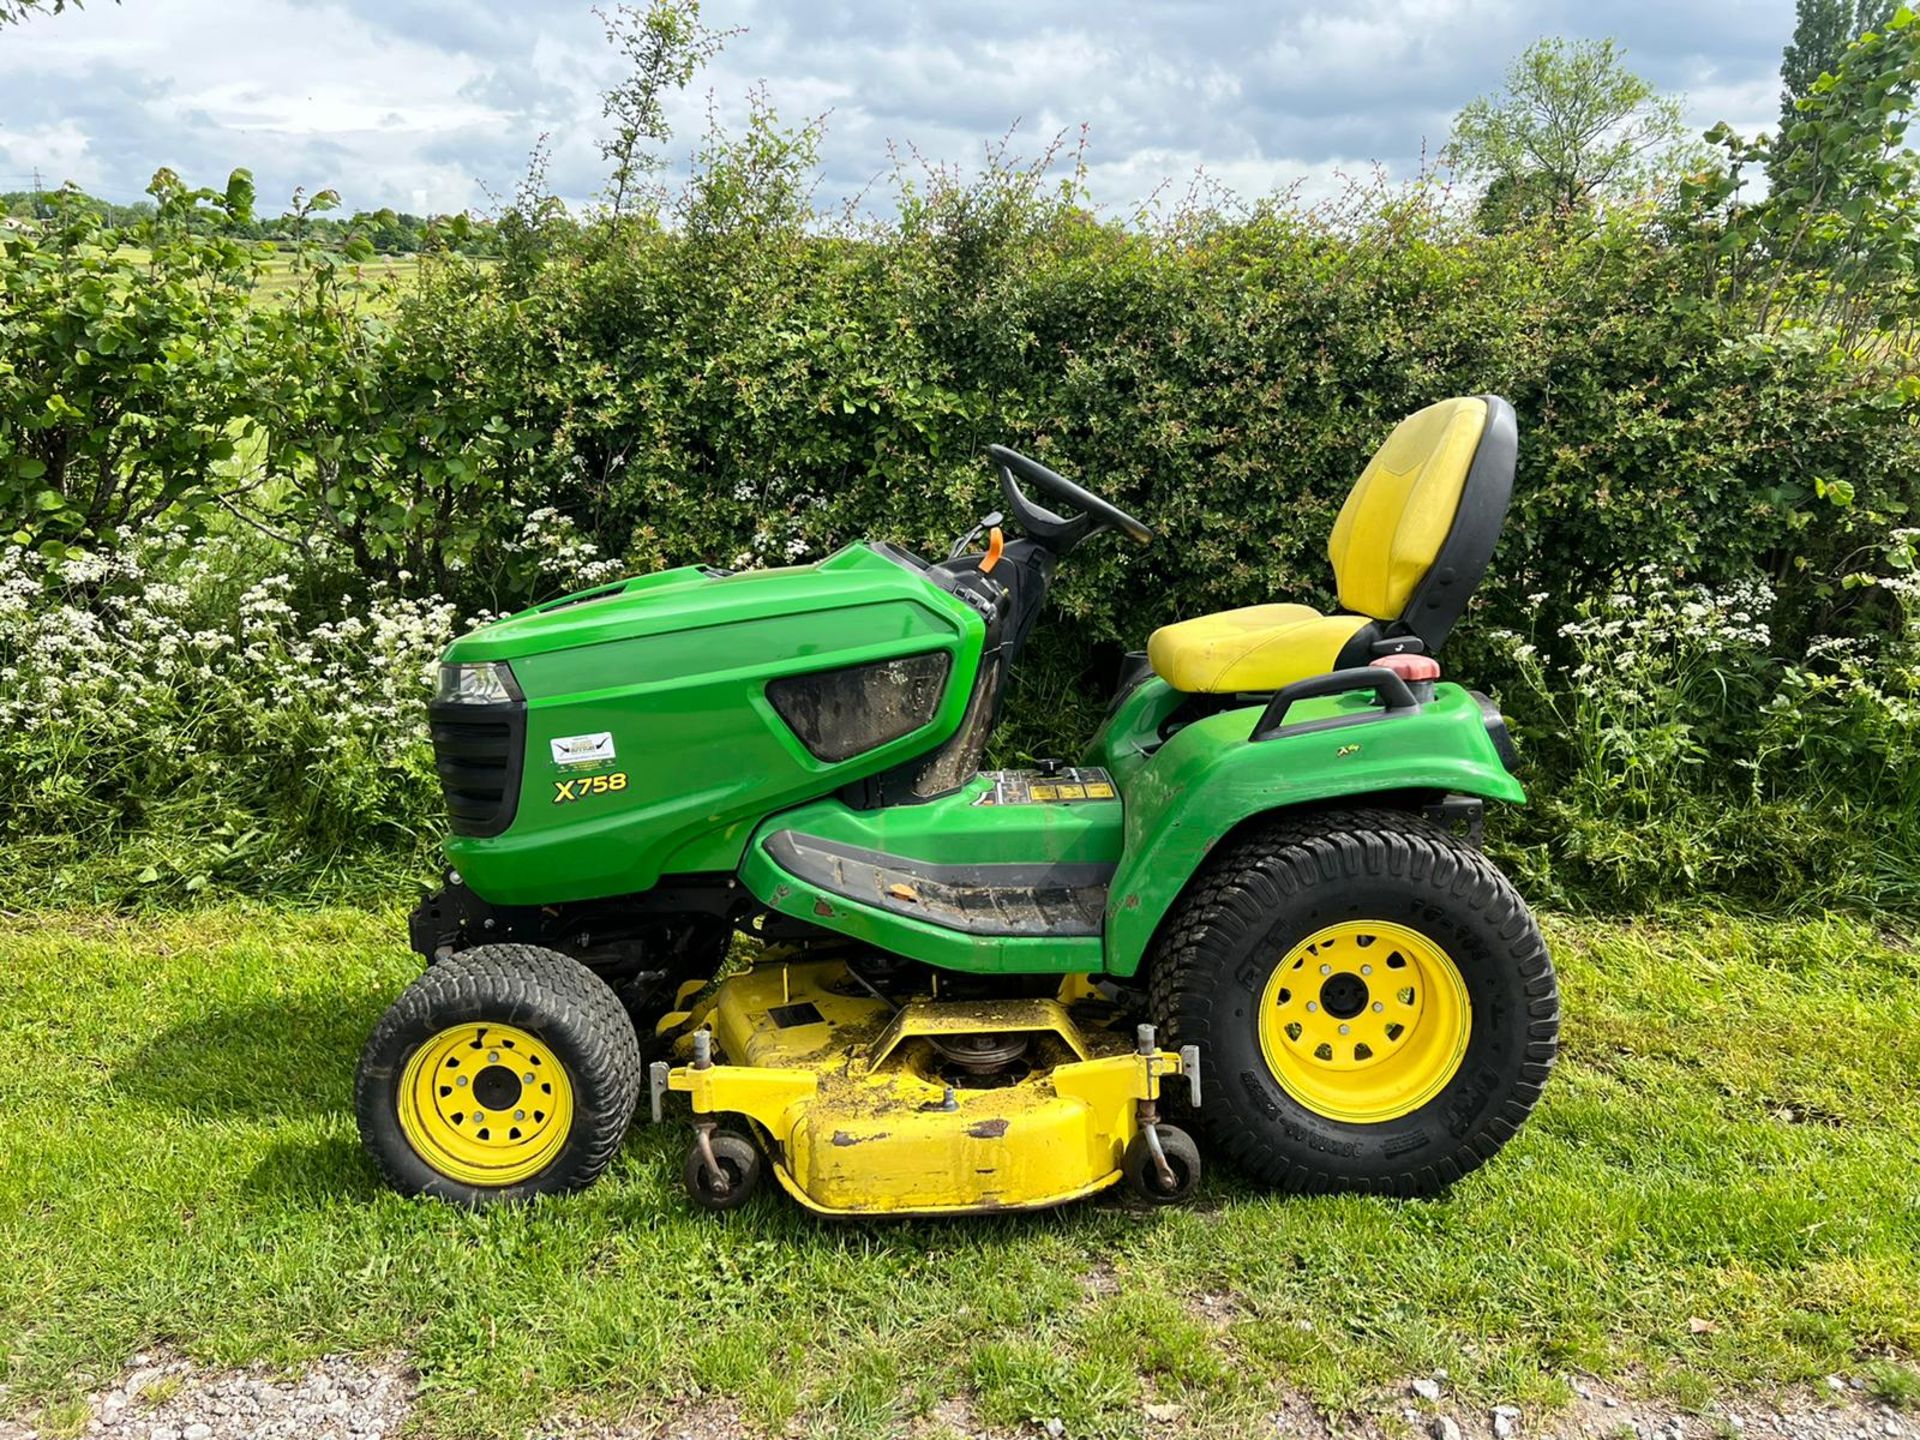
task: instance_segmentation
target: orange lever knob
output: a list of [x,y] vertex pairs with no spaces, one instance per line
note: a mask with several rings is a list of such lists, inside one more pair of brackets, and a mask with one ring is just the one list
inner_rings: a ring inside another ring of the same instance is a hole
[[1000,560],[1004,550],[1004,538],[1002,530],[996,526],[990,530],[986,549],[978,566],[979,572],[983,574],[990,573]]

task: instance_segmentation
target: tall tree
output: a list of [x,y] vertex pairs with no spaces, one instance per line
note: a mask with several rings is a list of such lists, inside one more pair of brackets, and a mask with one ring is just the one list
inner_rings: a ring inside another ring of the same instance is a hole
[[1486,184],[1483,219],[1495,225],[1543,212],[1567,212],[1638,193],[1686,154],[1679,100],[1661,94],[1626,67],[1615,41],[1548,38],[1533,43],[1508,70],[1503,92],[1473,100],[1457,114],[1445,156],[1457,170]]
[[1810,94],[1821,75],[1835,72],[1851,41],[1870,30],[1882,30],[1899,8],[1902,0],[1796,0],[1796,24],[1793,35],[1783,50],[1780,124],[1768,171],[1775,184],[1781,183],[1794,142],[1789,135],[1798,118],[1798,103]]
[[[1715,245],[1723,266],[1717,287],[1727,297],[1754,301],[1759,329],[1834,327],[1846,349],[1868,341],[1905,354],[1920,322],[1920,155],[1907,143],[1911,121],[1920,111],[1920,21],[1903,7],[1881,28],[1871,28],[1847,46],[1832,69],[1821,76],[1796,108],[1789,154],[1775,166],[1776,136],[1741,137],[1722,123],[1705,138],[1725,151],[1725,162],[1704,173],[1696,198],[1720,232]],[[1753,165],[1768,165],[1774,181],[1757,200],[1742,202],[1744,171]]]

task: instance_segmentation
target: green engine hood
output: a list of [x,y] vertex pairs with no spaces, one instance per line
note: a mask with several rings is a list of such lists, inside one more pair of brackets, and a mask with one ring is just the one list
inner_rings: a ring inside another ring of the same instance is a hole
[[[448,663],[506,662],[524,696],[523,734],[513,739],[512,820],[502,834],[452,836],[445,852],[476,892],[493,903],[534,904],[636,893],[654,885],[663,873],[730,871],[739,863],[748,835],[767,813],[812,799],[936,747],[958,728],[979,668],[985,623],[966,603],[876,548],[854,544],[815,565],[728,575],[692,567],[669,570],[551,602],[463,636],[444,655]],[[942,655],[946,679],[924,724],[850,755],[816,752],[775,710],[768,687],[784,677]],[[583,766],[567,758],[578,743],[604,758]]]
[[[698,566],[677,567],[568,595],[494,622],[456,640],[443,657],[447,663],[507,662],[556,651],[777,617],[895,601],[905,597],[943,613],[964,614],[966,607],[919,575],[868,546],[855,543],[815,564],[731,573]],[[833,649],[830,639],[823,636],[821,648]]]

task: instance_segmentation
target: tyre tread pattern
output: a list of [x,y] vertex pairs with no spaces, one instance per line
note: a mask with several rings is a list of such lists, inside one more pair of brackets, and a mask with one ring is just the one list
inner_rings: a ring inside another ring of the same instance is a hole
[[[405,1194],[429,1193],[468,1204],[484,1204],[582,1188],[596,1179],[618,1152],[630,1125],[642,1086],[641,1054],[634,1028],[622,1002],[604,980],[567,955],[540,946],[495,943],[462,951],[428,968],[385,1013],[369,1039],[356,1080],[355,1101],[366,1149],[389,1183]],[[576,1098],[573,1134],[552,1167],[527,1181],[495,1191],[440,1178],[427,1182],[396,1163],[390,1143],[376,1143],[376,1137],[387,1137],[410,1151],[388,1111],[408,1052],[402,1037],[445,1016],[468,1016],[478,1011],[503,1024],[566,1035],[574,1053],[566,1059]]]
[[1492,1157],[1523,1125],[1542,1094],[1558,1051],[1560,1002],[1556,976],[1536,921],[1511,883],[1479,850],[1423,816],[1381,807],[1288,814],[1237,838],[1209,860],[1161,931],[1152,960],[1150,995],[1151,1012],[1178,1042],[1204,1045],[1227,946],[1262,927],[1305,892],[1363,879],[1395,879],[1438,894],[1484,917],[1504,948],[1525,996],[1526,1037],[1519,1065],[1498,1102],[1449,1152],[1379,1177],[1350,1175],[1280,1143],[1270,1126],[1251,1124],[1219,1104],[1204,1106],[1198,1118],[1212,1143],[1240,1168],[1284,1190],[1299,1192],[1355,1191],[1407,1195],[1435,1194]]

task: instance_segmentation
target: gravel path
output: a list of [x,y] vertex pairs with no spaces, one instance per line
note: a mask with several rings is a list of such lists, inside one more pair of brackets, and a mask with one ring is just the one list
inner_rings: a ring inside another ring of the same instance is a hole
[[1573,1381],[1578,1398],[1572,1407],[1533,1419],[1508,1406],[1479,1411],[1449,1405],[1444,1381],[1413,1381],[1400,1414],[1416,1437],[1423,1433],[1432,1440],[1540,1440],[1544,1436],[1601,1440],[1920,1440],[1920,1424],[1913,1413],[1893,1409],[1867,1395],[1858,1382],[1834,1377],[1816,1392],[1803,1390],[1764,1397],[1733,1397],[1697,1414],[1679,1413],[1670,1404],[1636,1400],[1589,1382]]
[[[292,1378],[261,1368],[209,1372],[177,1357],[138,1355],[116,1387],[94,1394],[81,1436],[96,1440],[381,1440],[398,1435],[412,1405],[413,1375],[403,1364],[373,1364],[342,1356],[326,1356]],[[0,1440],[41,1440],[37,1430],[0,1420]]]
[[[1734,1399],[1700,1414],[1680,1414],[1665,1404],[1636,1400],[1583,1380],[1573,1382],[1578,1398],[1572,1407],[1536,1418],[1504,1405],[1488,1410],[1459,1404],[1442,1375],[1411,1380],[1401,1395],[1382,1397],[1373,1413],[1331,1426],[1300,1399],[1272,1411],[1264,1432],[1275,1440],[1631,1440],[1920,1440],[1920,1412],[1895,1410],[1869,1396],[1858,1381],[1832,1376],[1823,1387],[1763,1398]],[[118,1384],[91,1397],[89,1413],[76,1434],[85,1440],[398,1440],[409,1418],[416,1382],[407,1364],[328,1355],[292,1377],[260,1367],[209,1371],[177,1357],[141,1355]],[[618,1426],[561,1422],[545,1426],[532,1440],[745,1440],[750,1435],[730,1408],[703,1402],[669,1415]],[[1068,1435],[1057,1420],[1006,1431],[979,1426],[964,1396],[946,1401],[908,1428],[923,1440],[1044,1440]],[[1141,1417],[1149,1440],[1217,1435],[1204,1413],[1172,1401],[1144,1402]],[[0,1420],[0,1440],[53,1440],[28,1424]]]

